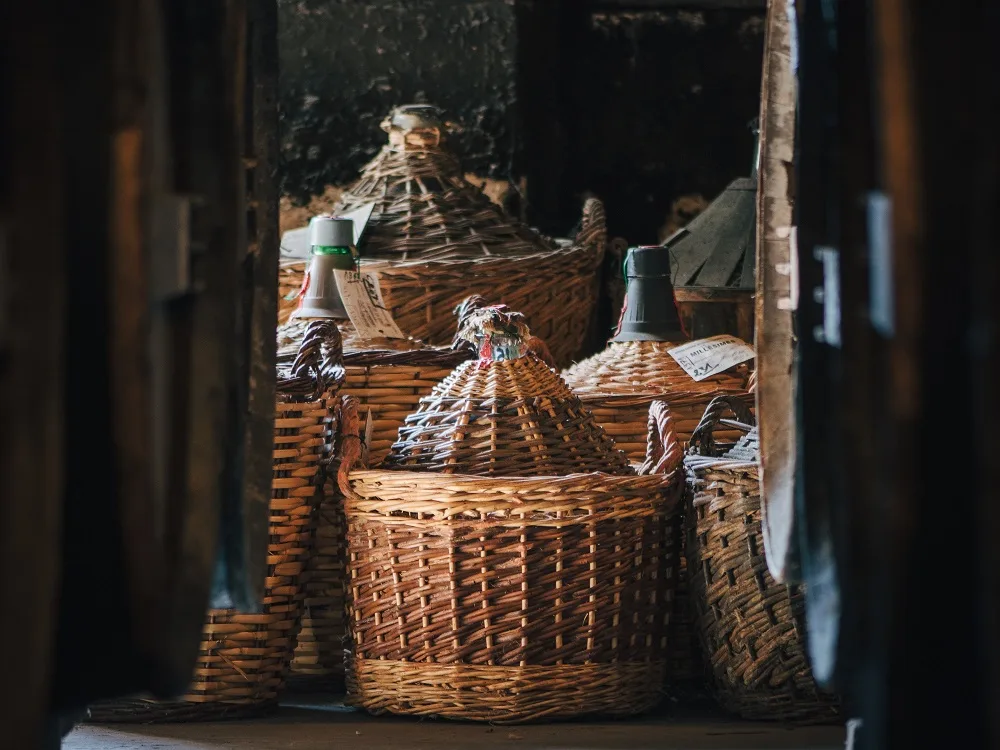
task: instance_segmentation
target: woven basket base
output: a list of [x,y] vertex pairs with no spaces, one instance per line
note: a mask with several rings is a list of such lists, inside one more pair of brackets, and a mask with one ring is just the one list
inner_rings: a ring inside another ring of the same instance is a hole
[[150,699],[135,698],[95,703],[89,707],[86,723],[151,723],[196,722],[257,718],[273,712],[278,706],[277,700],[252,703],[233,703],[221,701],[203,702],[175,701],[157,701]]
[[375,714],[388,713],[507,724],[564,719],[586,715],[633,715],[652,709],[661,699],[665,668],[663,662],[510,667],[482,665],[449,664],[357,659],[349,665],[347,677],[347,703]]

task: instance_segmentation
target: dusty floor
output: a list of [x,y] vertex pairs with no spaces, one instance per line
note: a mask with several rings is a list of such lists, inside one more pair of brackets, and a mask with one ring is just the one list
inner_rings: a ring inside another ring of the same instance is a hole
[[462,750],[466,748],[518,750],[644,750],[664,747],[673,750],[839,750],[844,747],[845,731],[840,727],[814,727],[792,728],[769,724],[732,721],[709,714],[629,720],[513,727],[372,717],[337,706],[321,706],[285,707],[277,715],[266,719],[220,723],[133,726],[129,725],[81,726],[74,730],[63,743],[64,750],[215,750],[245,748],[249,750],[331,750],[341,748],[362,748],[366,750],[412,750],[416,748]]

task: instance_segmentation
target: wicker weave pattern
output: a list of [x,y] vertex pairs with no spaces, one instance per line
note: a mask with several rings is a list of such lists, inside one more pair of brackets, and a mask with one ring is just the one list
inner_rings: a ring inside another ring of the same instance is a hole
[[[451,311],[469,294],[483,294],[525,314],[537,335],[547,342],[556,361],[564,366],[578,352],[586,338],[598,292],[598,272],[605,252],[606,226],[603,204],[590,198],[584,206],[581,232],[572,244],[554,242],[512,218],[463,177],[457,160],[442,144],[442,133],[436,127],[402,132],[384,124],[390,135],[389,143],[363,170],[360,178],[342,197],[334,212],[344,213],[369,203],[376,204],[361,248],[363,269],[378,271],[383,297],[399,327],[409,335],[435,345],[447,345],[456,331]],[[278,318],[282,323],[296,303],[288,298],[301,284],[305,263],[282,265],[280,282],[282,305]]]
[[560,475],[584,471],[630,472],[627,461],[564,382],[542,361],[531,354],[517,359],[483,365],[472,361],[463,364],[423,399],[417,412],[409,417],[385,462],[386,467],[416,468],[452,474],[487,474],[493,476],[517,476]]
[[90,708],[90,721],[174,721],[243,716],[265,710],[276,705],[295,646],[305,594],[301,580],[311,549],[321,463],[330,456],[334,427],[329,400],[344,378],[337,362],[340,357],[340,336],[335,326],[318,322],[307,329],[295,359],[280,370],[276,406],[267,570],[262,613],[243,614],[231,609],[208,610],[191,686],[181,700],[163,702],[142,698],[98,704]]
[[663,399],[668,402],[678,437],[685,445],[712,398],[725,394],[747,394],[748,372],[746,366],[740,366],[698,382],[694,381],[667,352],[678,344],[642,341],[612,343],[603,351],[568,368],[563,374],[567,383],[593,412],[596,419],[632,461],[642,462],[645,449],[648,410],[653,400]]
[[[471,355],[462,350],[426,346],[417,341],[385,339],[375,340],[359,340],[348,322],[342,321],[340,327],[344,338],[345,392],[357,398],[363,417],[371,413],[371,432],[368,445],[372,464],[381,462],[396,441],[399,429],[407,417],[417,409],[421,398],[451,373],[454,367]],[[288,356],[297,347],[305,328],[305,322],[295,320],[281,327],[278,332],[279,356]],[[321,536],[325,533],[321,519],[317,532]]]
[[673,520],[677,509],[677,457],[665,473],[638,477],[593,473],[554,477],[502,477],[377,470],[341,471],[348,524],[349,568],[348,595],[352,648],[348,661],[349,701],[372,711],[511,722],[576,715],[586,712],[635,713],[651,707],[660,697],[676,560]]
[[[691,571],[691,588],[704,652],[708,657],[718,698],[724,707],[746,718],[818,722],[837,721],[837,700],[819,691],[811,676],[804,644],[804,601],[800,588],[776,583],[767,570],[762,535],[758,462],[699,454],[700,442],[685,462],[691,500],[686,522]],[[720,411],[715,401],[704,425],[709,432]]]

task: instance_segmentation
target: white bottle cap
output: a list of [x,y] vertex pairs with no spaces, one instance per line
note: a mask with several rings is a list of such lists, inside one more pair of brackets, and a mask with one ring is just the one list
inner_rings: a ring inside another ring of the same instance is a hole
[[325,247],[349,247],[353,245],[353,221],[349,219],[336,218],[325,216],[316,216],[310,221],[310,245]]

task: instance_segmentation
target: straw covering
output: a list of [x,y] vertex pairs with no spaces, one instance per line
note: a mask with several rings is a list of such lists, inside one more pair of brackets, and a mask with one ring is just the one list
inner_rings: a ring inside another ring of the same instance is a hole
[[644,341],[610,343],[605,350],[568,368],[563,374],[567,383],[593,412],[596,419],[633,461],[641,461],[645,452],[647,414],[651,402],[658,399],[667,400],[680,442],[686,443],[712,398],[725,394],[746,396],[748,368],[743,364],[701,381],[694,381],[668,352],[680,343]]
[[723,456],[716,445],[714,431],[728,410],[736,416],[736,423],[753,424],[753,417],[739,401],[722,397],[712,401],[691,442],[691,453],[685,460],[691,505],[686,520],[691,590],[703,649],[711,667],[717,697],[724,707],[746,718],[810,722],[835,722],[838,718],[836,699],[819,691],[810,672],[804,641],[804,599],[800,588],[777,583],[768,571],[764,554],[756,429]]
[[[547,341],[557,362],[568,363],[585,341],[597,295],[597,273],[603,257],[606,235],[604,208],[596,198],[585,203],[581,231],[572,243],[558,243],[541,235],[505,213],[463,177],[457,158],[444,147],[445,129],[433,108],[397,109],[382,123],[390,139],[379,155],[365,167],[359,180],[346,191],[333,211],[339,215],[371,203],[376,206],[361,244],[362,270],[377,271],[384,300],[402,331],[434,345],[448,345],[455,332],[455,320],[448,314],[470,293],[486,294],[523,312],[538,334]],[[301,279],[303,264],[282,265],[282,291],[294,293]]]
[[447,473],[501,476],[554,476],[591,471],[622,474],[631,472],[626,458],[560,377],[534,354],[496,361],[497,348],[481,344],[495,337],[504,339],[499,351],[520,350],[530,334],[518,313],[507,313],[496,308],[485,308],[468,316],[462,331],[467,340],[480,341],[481,360],[463,363],[428,395],[399,431],[399,438],[384,462],[386,467]]

